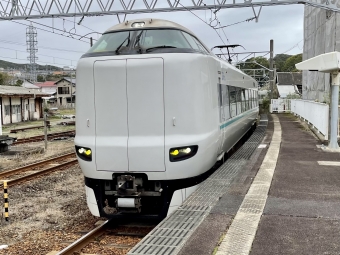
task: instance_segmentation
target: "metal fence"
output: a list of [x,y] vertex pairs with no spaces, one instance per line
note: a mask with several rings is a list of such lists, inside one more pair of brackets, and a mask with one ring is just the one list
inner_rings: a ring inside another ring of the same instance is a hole
[[[329,121],[329,105],[312,101],[297,99],[271,99],[270,111],[271,113],[275,112],[279,113],[286,112],[290,112],[298,116],[308,123],[312,125],[317,131],[324,135],[326,141],[328,139]],[[338,135],[339,137],[339,130]]]

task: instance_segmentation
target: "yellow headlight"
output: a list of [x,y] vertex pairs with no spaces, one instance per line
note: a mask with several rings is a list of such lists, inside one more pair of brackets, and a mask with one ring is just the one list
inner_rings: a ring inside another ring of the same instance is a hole
[[174,156],[178,155],[179,153],[179,151],[177,150],[173,150],[175,151],[171,151],[170,154]]
[[86,150],[85,153],[87,156],[91,155],[91,150]]

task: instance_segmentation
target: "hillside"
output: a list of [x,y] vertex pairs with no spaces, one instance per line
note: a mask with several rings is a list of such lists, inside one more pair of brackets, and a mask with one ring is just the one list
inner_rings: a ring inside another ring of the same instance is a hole
[[[24,69],[27,65],[27,69],[29,64],[30,63],[24,64],[20,64],[6,61],[2,60],[0,60],[0,68],[5,68],[3,69],[11,68],[19,70]],[[37,63],[37,70],[47,70],[45,69],[56,71],[63,69],[55,66],[47,65],[38,65]]]

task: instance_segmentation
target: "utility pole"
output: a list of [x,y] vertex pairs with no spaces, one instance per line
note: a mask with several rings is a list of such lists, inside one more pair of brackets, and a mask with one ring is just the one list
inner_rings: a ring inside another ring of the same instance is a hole
[[270,43],[270,58],[269,62],[270,76],[270,99],[273,99],[274,80],[274,76],[273,63],[274,62],[273,59],[274,43],[274,42],[271,38]]
[[47,149],[47,114],[48,113],[44,112],[44,136],[45,148],[45,152]]

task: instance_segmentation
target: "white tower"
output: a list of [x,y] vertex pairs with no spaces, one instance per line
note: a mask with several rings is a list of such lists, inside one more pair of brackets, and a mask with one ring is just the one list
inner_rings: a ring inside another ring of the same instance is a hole
[[36,71],[36,63],[35,63],[38,58],[36,56],[36,52],[38,51],[37,44],[38,43],[37,38],[37,33],[36,28],[33,27],[32,22],[31,24],[26,30],[26,38],[27,48],[27,52],[29,52],[28,60],[30,61],[30,74],[29,79],[32,83],[36,82],[37,78]]

